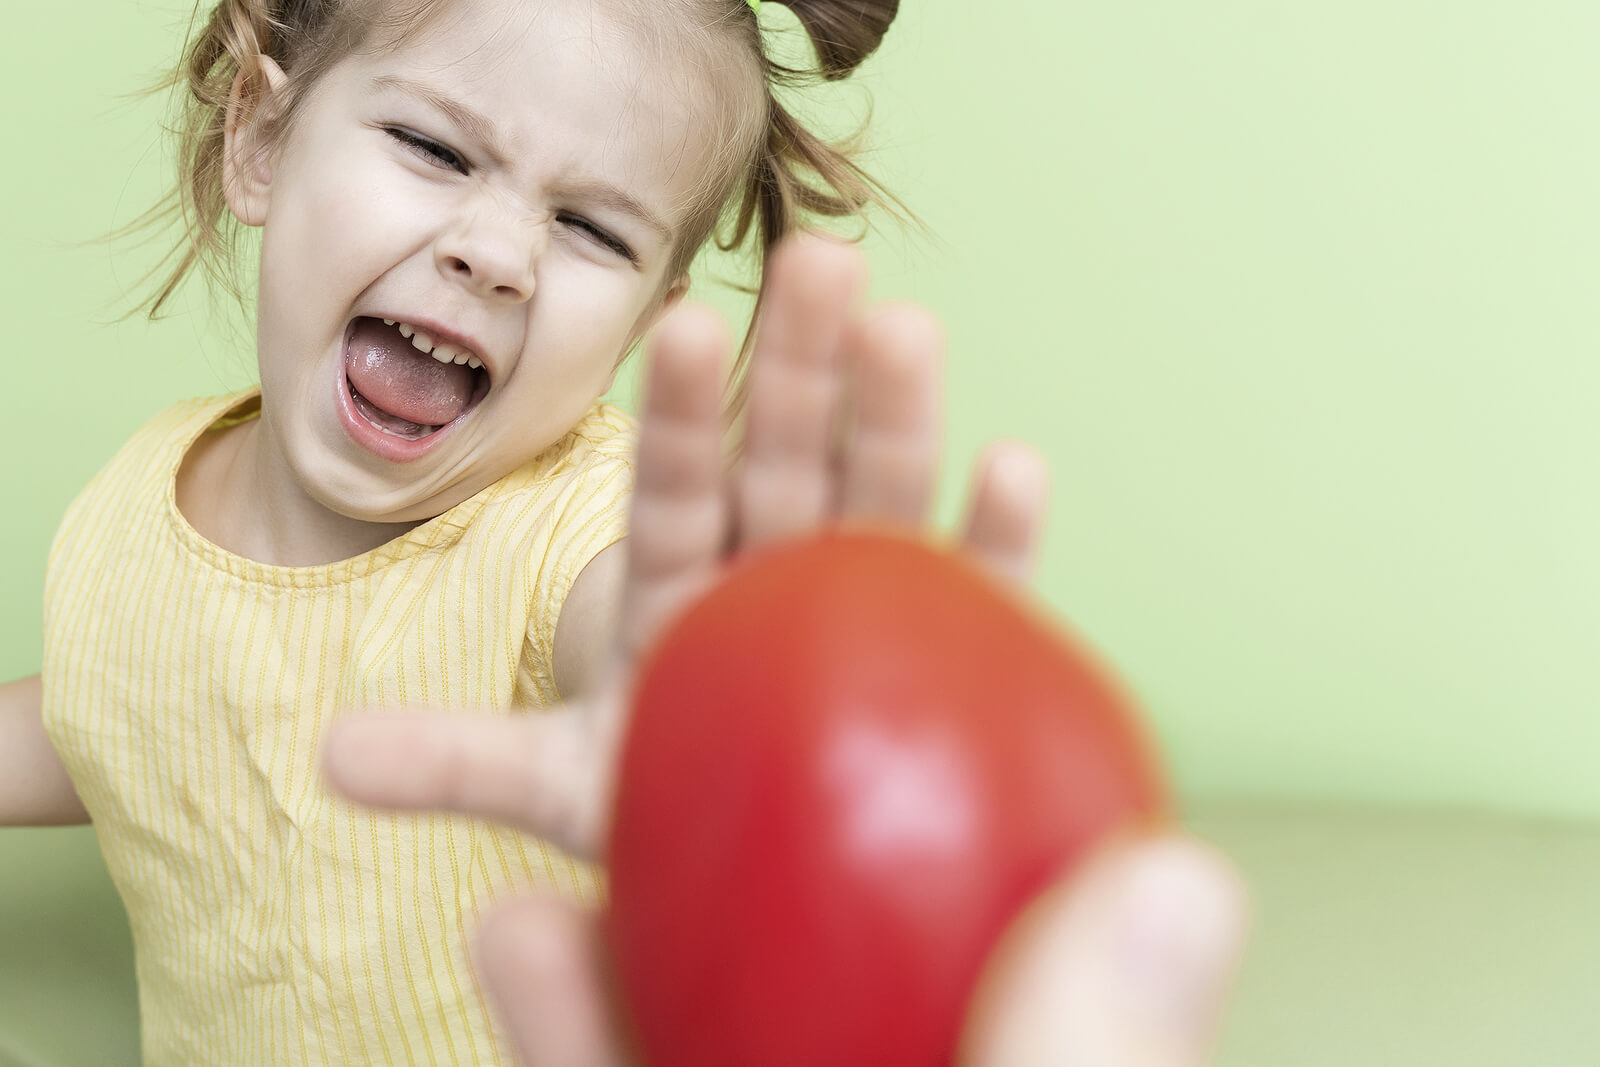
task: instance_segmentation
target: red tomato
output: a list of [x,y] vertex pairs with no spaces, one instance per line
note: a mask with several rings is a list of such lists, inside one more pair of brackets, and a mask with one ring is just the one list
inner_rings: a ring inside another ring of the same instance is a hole
[[994,941],[1021,906],[1115,824],[1158,817],[1164,807],[1159,779],[1124,699],[1085,654],[1020,607],[972,564],[914,541],[878,534],[836,533],[759,554],[738,566],[669,630],[642,671],[623,757],[610,846],[611,904],[607,933],[636,1038],[647,1064],[751,1067],[936,1064],[952,1057],[969,995]]

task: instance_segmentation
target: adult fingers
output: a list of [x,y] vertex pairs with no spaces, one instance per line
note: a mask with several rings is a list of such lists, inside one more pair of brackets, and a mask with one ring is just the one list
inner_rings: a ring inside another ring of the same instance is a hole
[[1061,882],[1041,895],[1009,929],[992,955],[968,1015],[961,1060],[970,1067],[1198,1067],[1207,1060],[1243,938],[1247,918],[1242,885],[1224,861],[1202,845],[1174,837],[1117,846],[1079,878]]
[[832,468],[833,424],[841,386],[841,360],[846,331],[865,286],[866,270],[863,256],[852,247],[813,235],[787,241],[772,256],[751,368],[743,456],[735,481],[738,543],[747,548],[802,533],[820,524],[834,506],[835,474]]
[[603,1067],[627,1063],[601,971],[601,940],[595,915],[566,902],[539,895],[512,900],[488,913],[479,930],[475,960],[498,1015],[523,1063],[529,1067]]
[[853,419],[844,442],[841,517],[890,521],[918,529],[926,520],[935,485],[940,449],[941,378],[945,344],[941,327],[928,311],[911,304],[884,304],[872,310],[850,332],[849,348],[853,358]]
[[1048,504],[1048,469],[1041,455],[1029,445],[1008,441],[989,446],[975,464],[963,537],[967,549],[1002,576],[1023,585],[1031,578],[1035,567]]

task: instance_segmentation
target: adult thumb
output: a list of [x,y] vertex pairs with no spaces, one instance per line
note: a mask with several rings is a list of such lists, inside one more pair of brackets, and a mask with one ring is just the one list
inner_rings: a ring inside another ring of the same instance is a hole
[[1243,884],[1224,860],[1209,848],[1178,836],[1118,842],[1088,864],[1080,875],[1059,881],[1040,894],[1009,927],[990,956],[971,1003],[959,1059],[967,1067],[1196,1067],[1207,1062],[1240,953],[1248,920]]

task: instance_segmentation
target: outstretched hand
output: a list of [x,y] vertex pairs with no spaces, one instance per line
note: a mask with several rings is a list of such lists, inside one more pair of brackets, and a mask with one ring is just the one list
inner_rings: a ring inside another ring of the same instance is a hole
[[[903,303],[861,309],[866,270],[858,252],[830,242],[802,238],[777,251],[750,376],[745,448],[730,472],[725,461],[722,398],[732,345],[722,323],[705,309],[683,308],[663,323],[650,348],[620,625],[599,682],[583,698],[548,714],[477,718],[382,714],[340,722],[327,742],[326,769],[333,784],[353,800],[391,808],[453,810],[516,825],[586,858],[599,855],[608,825],[610,796],[633,672],[658,633],[713,582],[724,563],[740,553],[836,522],[889,522],[914,529],[926,524],[937,473],[942,336],[929,313]],[[1191,841],[1171,837],[1114,845],[1073,878],[1047,889],[1017,920],[992,955],[965,1022],[961,1061],[976,1067],[1071,1063],[1091,1067],[1197,1067],[1204,1063],[1244,932],[1243,892],[1227,863]],[[597,915],[568,901],[535,894],[497,907],[483,922],[477,960],[514,1044],[527,1064],[623,1064],[628,1059],[606,983]],[[974,469],[962,537],[968,551],[1005,576],[1024,582],[1032,568],[1044,510],[1045,470],[1031,449],[1007,444],[990,449]]]
[[[913,530],[926,524],[935,487],[940,447],[942,329],[927,311],[904,303],[862,308],[867,269],[858,250],[819,238],[804,236],[776,251],[751,366],[744,449],[730,472],[726,462],[722,401],[733,345],[721,321],[705,308],[681,307],[661,325],[649,349],[647,396],[643,405],[621,618],[606,668],[587,694],[560,709],[536,715],[469,718],[385,713],[339,722],[329,733],[324,766],[334,786],[355,801],[392,809],[452,810],[513,824],[584,858],[598,857],[608,825],[610,800],[633,674],[657,634],[711,584],[729,557],[839,521],[891,522]],[[998,572],[1023,581],[1031,570],[1043,517],[1046,475],[1039,457],[1024,445],[1005,444],[990,449],[975,467],[963,536],[966,548]]]

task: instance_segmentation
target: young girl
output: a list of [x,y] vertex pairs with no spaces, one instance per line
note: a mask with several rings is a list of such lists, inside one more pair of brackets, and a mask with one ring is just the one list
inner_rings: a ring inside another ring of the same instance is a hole
[[[856,313],[863,272],[854,254],[822,242],[785,247],[763,283],[764,399],[754,396],[731,528],[683,487],[682,449],[717,444],[719,417],[703,386],[721,379],[726,340],[697,312],[666,332],[651,401],[656,427],[637,464],[659,490],[633,517],[644,537],[627,576],[621,546],[635,461],[630,420],[597,402],[630,349],[684,294],[694,253],[727,213],[763,256],[794,226],[798,209],[847,215],[873,199],[871,183],[779,106],[753,0],[677,0],[644,6],[613,0],[223,0],[191,42],[182,69],[193,99],[181,158],[187,240],[157,306],[194,266],[229,271],[227,217],[262,230],[256,303],[260,391],[177,404],[142,428],[70,508],[47,573],[44,672],[0,689],[0,822],[92,821],[134,929],[146,1063],[501,1063],[508,1055],[488,1016],[465,950],[480,912],[513,889],[544,884],[591,903],[602,891],[596,872],[550,845],[590,857],[604,816],[605,766],[633,653],[707,573],[705,545],[725,550],[800,531],[835,513],[920,519],[931,485],[936,331],[912,309]],[[443,708],[464,735],[512,712],[537,718],[539,839],[468,818],[375,813],[333,797],[318,774],[318,751],[332,722],[364,707],[404,705]],[[895,0],[792,0],[827,77],[843,77],[874,49],[895,11]],[[1001,564],[1021,559],[1037,525],[1027,473],[980,488],[970,536]],[[831,405],[844,358],[860,388],[849,466],[795,460],[830,455],[827,434],[797,433],[787,410]]]

